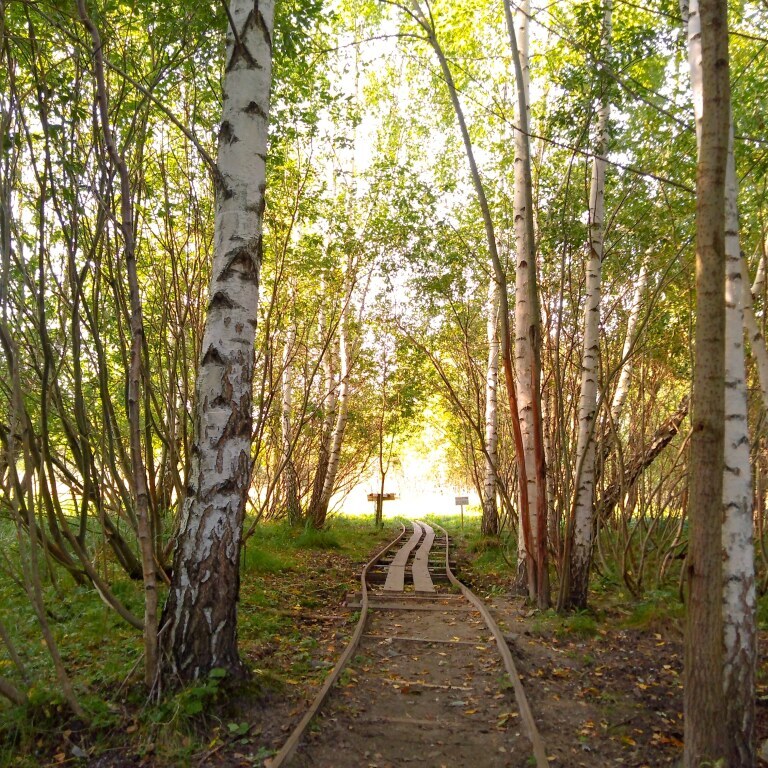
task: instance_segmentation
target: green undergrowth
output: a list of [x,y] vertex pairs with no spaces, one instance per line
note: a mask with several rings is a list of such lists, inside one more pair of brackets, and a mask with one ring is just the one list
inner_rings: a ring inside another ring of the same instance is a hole
[[757,621],[759,629],[764,631],[768,631],[768,591],[758,598],[757,607]]
[[[160,702],[148,702],[142,679],[142,636],[103,602],[91,586],[76,586],[69,576],[56,571],[53,579],[43,572],[43,596],[47,618],[87,720],[75,719],[64,701],[33,610],[21,584],[13,531],[0,530],[7,558],[0,580],[0,615],[23,662],[29,683],[24,682],[0,642],[0,676],[28,693],[24,706],[13,706],[0,697],[0,766],[87,765],[94,757],[108,751],[130,755],[129,759],[160,767],[196,764],[204,753],[218,747],[237,749],[254,756],[254,766],[270,754],[259,745],[259,730],[252,721],[269,700],[305,679],[321,679],[329,663],[319,656],[335,653],[336,637],[318,642],[296,618],[303,612],[337,612],[345,592],[355,588],[359,564],[400,528],[389,520],[383,530],[376,530],[373,519],[333,516],[322,531],[276,523],[261,523],[242,549],[238,633],[241,655],[252,674],[246,683],[232,684],[220,670],[208,679],[174,693],[166,692]],[[106,556],[98,562],[99,572],[122,603],[139,618],[143,615],[142,583],[130,580]],[[353,614],[341,624],[354,626]],[[243,720],[242,711],[251,712],[249,723]],[[160,595],[161,606],[165,599],[165,588]]]
[[[465,515],[463,530],[458,516],[442,522],[458,549],[458,576],[486,598],[502,595],[508,596],[519,602],[525,611],[531,613],[534,632],[543,636],[573,637],[586,640],[609,629],[657,632],[671,631],[677,634],[681,633],[684,614],[684,607],[679,597],[676,583],[665,588],[645,590],[638,598],[628,591],[616,574],[610,573],[593,576],[589,599],[589,609],[559,614],[554,609],[540,611],[531,606],[525,607],[520,597],[513,593],[512,585],[517,556],[515,535],[505,532],[496,537],[483,536],[480,529],[480,514],[473,516]],[[758,618],[768,629],[768,598],[762,598],[759,605]],[[553,569],[551,575],[553,604],[557,599],[557,576]]]

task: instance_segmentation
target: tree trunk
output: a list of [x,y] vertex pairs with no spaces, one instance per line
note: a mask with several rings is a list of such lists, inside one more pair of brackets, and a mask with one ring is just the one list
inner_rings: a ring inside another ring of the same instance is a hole
[[163,616],[164,672],[183,682],[205,677],[213,668],[222,668],[235,677],[246,673],[237,651],[237,604],[239,593],[239,559],[244,509],[250,482],[254,349],[262,239],[274,3],[270,0],[232,0],[229,7],[222,122],[219,137],[214,259],[200,364],[196,386],[196,431],[191,470],[174,557],[173,579]]
[[283,485],[287,517],[290,525],[297,525],[301,520],[301,510],[298,497],[297,476],[292,456],[293,445],[292,424],[292,361],[294,352],[295,334],[295,326],[292,321],[287,331],[283,354],[281,419],[281,430],[283,461]]
[[516,33],[509,0],[505,0],[504,5],[514,66],[518,100],[518,129],[515,133],[514,213],[517,248],[517,266],[516,311],[515,315],[518,405],[525,458],[528,504],[520,503],[521,528],[526,527],[532,532],[530,546],[519,546],[518,584],[522,586],[523,573],[527,579],[529,596],[536,600],[540,608],[550,607],[547,555],[547,494],[541,394],[541,326],[537,279],[532,173],[530,159],[528,33],[529,1],[525,0],[519,5],[518,28]]
[[[578,433],[574,479],[575,495],[573,535],[570,551],[568,590],[563,608],[586,609],[592,553],[592,543],[595,515],[594,497],[595,489],[595,465],[596,451],[595,428],[598,395],[601,274],[604,244],[606,154],[608,150],[609,132],[610,100],[604,91],[598,111],[596,153],[593,161],[589,208],[589,242],[587,247],[586,286],[581,388],[578,415]],[[606,0],[604,7],[602,38],[603,55],[606,60],[610,57],[612,24],[612,0]]]
[[499,341],[497,332],[499,307],[498,294],[498,285],[493,278],[490,282],[487,309],[487,324],[488,358],[486,385],[485,420],[485,466],[482,505],[483,510],[481,528],[482,534],[486,536],[494,536],[498,534],[499,524],[497,502],[498,429],[497,391],[498,383]]
[[324,383],[323,398],[323,422],[321,428],[317,467],[315,473],[310,503],[307,512],[307,518],[314,528],[321,528],[325,521],[325,514],[321,515],[319,506],[325,479],[327,473],[338,395],[338,390],[336,385],[332,351],[330,341],[326,336],[327,332],[324,313],[321,307],[319,315],[319,323],[320,339],[323,346],[322,356],[322,363]]
[[[726,757],[727,745],[723,676],[722,557],[725,343],[725,184],[728,148],[730,102],[726,3],[719,0],[704,0],[691,4],[688,28],[693,89],[702,95],[696,117],[699,152],[696,187],[696,321],[689,508],[690,538],[687,571],[689,588],[686,630],[684,692],[685,730],[684,767],[697,768],[707,761],[713,763]],[[694,45],[700,39],[700,66]]]
[[[129,427],[131,471],[131,485],[136,507],[137,531],[141,556],[145,600],[144,619],[145,683],[149,688],[153,685],[158,669],[158,641],[157,620],[158,598],[154,540],[152,532],[149,490],[142,446],[142,359],[144,351],[144,332],[140,291],[137,272],[132,192],[128,168],[124,158],[119,152],[109,120],[109,107],[101,38],[97,28],[88,15],[84,0],[78,0],[78,8],[81,20],[91,36],[93,42],[98,112],[107,152],[118,174],[120,185],[120,227],[124,243],[124,254],[129,287],[131,344],[129,368],[127,376],[127,407]],[[145,411],[144,419],[150,418]]]
[[621,418],[629,389],[633,366],[631,356],[637,334],[643,295],[647,286],[648,276],[647,264],[643,262],[636,282],[629,314],[622,354],[622,363],[621,370],[610,408],[612,423],[617,424]]
[[724,695],[725,699],[728,743],[728,765],[747,766],[755,765],[754,738],[756,654],[756,603],[753,528],[753,504],[748,417],[747,389],[745,375],[742,258],[739,245],[737,199],[738,189],[733,148],[733,128],[731,124],[726,175],[726,192],[725,251],[726,255],[725,388],[724,478],[723,492],[724,512],[722,538],[723,560]]
[[600,521],[604,521],[609,517],[620,500],[630,492],[644,472],[655,460],[679,432],[681,424],[688,414],[689,406],[689,398],[685,396],[675,411],[657,428],[651,441],[625,462],[623,474],[621,478],[607,487],[603,493],[597,505],[597,516]]
[[[522,129],[515,132],[514,191],[513,196],[515,239],[517,244],[515,306],[515,372],[527,481],[528,507],[519,506],[520,523],[522,527],[522,516],[526,515],[528,528],[533,532],[532,543],[535,548],[537,492],[534,444],[532,373],[532,352],[530,348],[528,332],[532,310],[530,306],[530,272],[534,267],[530,260],[530,250],[528,246],[525,176],[522,167],[528,158],[529,146],[527,138]],[[522,72],[526,115],[528,111],[528,35],[527,14],[531,6],[527,1],[520,5],[515,31],[511,15],[508,21],[511,35],[515,37],[518,55],[513,54],[519,61]],[[535,566],[529,559],[524,540],[518,540],[518,567],[516,583],[519,591],[528,593],[529,598],[535,597]],[[518,108],[518,127],[523,117]]]
[[[488,248],[495,277],[499,290],[500,349],[514,437],[522,507],[528,508],[528,487],[526,466],[511,351],[511,335],[509,321],[509,305],[506,273],[499,257],[494,227],[487,198],[475,157],[465,118],[448,62],[436,36],[436,32],[416,1],[412,0],[411,5],[416,19],[424,30],[440,64],[441,69],[458,122],[470,170],[472,180],[482,214]],[[522,518],[522,539],[525,543],[526,552],[533,552],[528,516]]]
[[342,443],[347,424],[350,388],[349,381],[348,315],[350,310],[353,283],[351,258],[347,265],[345,299],[339,323],[339,379],[336,418],[329,442],[327,470],[324,477],[322,490],[314,517],[316,528],[324,526],[335,485],[340,463]]
[[[722,550],[724,660],[723,679],[728,765],[755,765],[755,756],[753,744],[755,711],[754,696],[756,661],[756,636],[755,615],[756,605],[752,519],[752,493],[743,336],[745,327],[744,298],[750,287],[744,281],[738,229],[738,184],[735,166],[733,126],[729,120],[728,148],[725,175],[725,227],[724,242],[726,265],[725,304],[725,404]],[[698,0],[691,0],[688,11],[689,58],[698,143],[702,142],[701,124],[703,103],[701,90],[702,40],[695,28],[698,15]]]

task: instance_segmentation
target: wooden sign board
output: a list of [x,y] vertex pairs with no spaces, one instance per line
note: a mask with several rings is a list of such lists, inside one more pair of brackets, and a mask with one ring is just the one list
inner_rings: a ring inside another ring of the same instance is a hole
[[396,499],[396,493],[386,493],[382,494],[374,493],[367,494],[367,499],[370,501],[378,501],[381,495],[383,501],[392,500]]
[[455,505],[458,506],[463,506],[468,504],[468,497],[464,496],[456,496],[455,499]]

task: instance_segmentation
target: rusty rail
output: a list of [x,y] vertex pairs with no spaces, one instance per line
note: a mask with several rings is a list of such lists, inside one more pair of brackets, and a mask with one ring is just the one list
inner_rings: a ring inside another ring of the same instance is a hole
[[274,756],[269,764],[271,768],[280,768],[292,756],[305,733],[311,721],[317,713],[340,676],[342,671],[354,654],[363,635],[368,614],[367,574],[370,567],[375,564],[393,547],[402,539],[406,531],[404,524],[399,535],[378,552],[363,568],[361,574],[361,598],[360,617],[353,634],[348,644],[330,673],[307,711],[279,752]]
[[[531,744],[535,768],[545,768],[549,765],[544,746],[508,645],[500,628],[483,602],[472,591],[456,578],[451,569],[449,559],[450,543],[447,531],[442,526],[436,525],[445,537],[445,572],[450,583],[459,589],[462,595],[481,616],[494,637],[512,686],[519,711],[524,734]],[[321,707],[345,667],[355,652],[363,635],[369,611],[367,580],[368,570],[403,538],[406,530],[404,525],[399,535],[375,555],[364,567],[361,574],[360,618],[352,637],[309,708],[281,749],[268,764],[270,768],[282,768],[295,752],[310,723]]]
[[447,576],[452,584],[460,589],[463,595],[481,614],[486,624],[491,631],[496,641],[499,652],[504,662],[507,673],[513,688],[525,734],[532,745],[536,768],[545,768],[549,765],[546,754],[545,748],[532,713],[521,681],[505,638],[500,628],[485,605],[472,591],[456,578],[450,567],[449,560],[449,540],[447,531],[441,526],[435,525],[442,531],[446,538],[446,560],[445,564]]

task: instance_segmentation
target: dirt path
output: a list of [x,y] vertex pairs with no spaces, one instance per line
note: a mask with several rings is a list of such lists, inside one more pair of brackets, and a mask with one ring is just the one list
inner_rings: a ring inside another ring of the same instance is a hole
[[354,664],[323,709],[314,730],[289,766],[332,766],[336,768],[385,768],[416,764],[431,768],[503,768],[526,765],[532,750],[529,741],[520,735],[519,715],[501,658],[482,618],[461,596],[444,592],[430,599],[407,593],[387,597],[381,592],[370,595],[373,605],[393,604],[403,607],[393,610],[374,609]]

